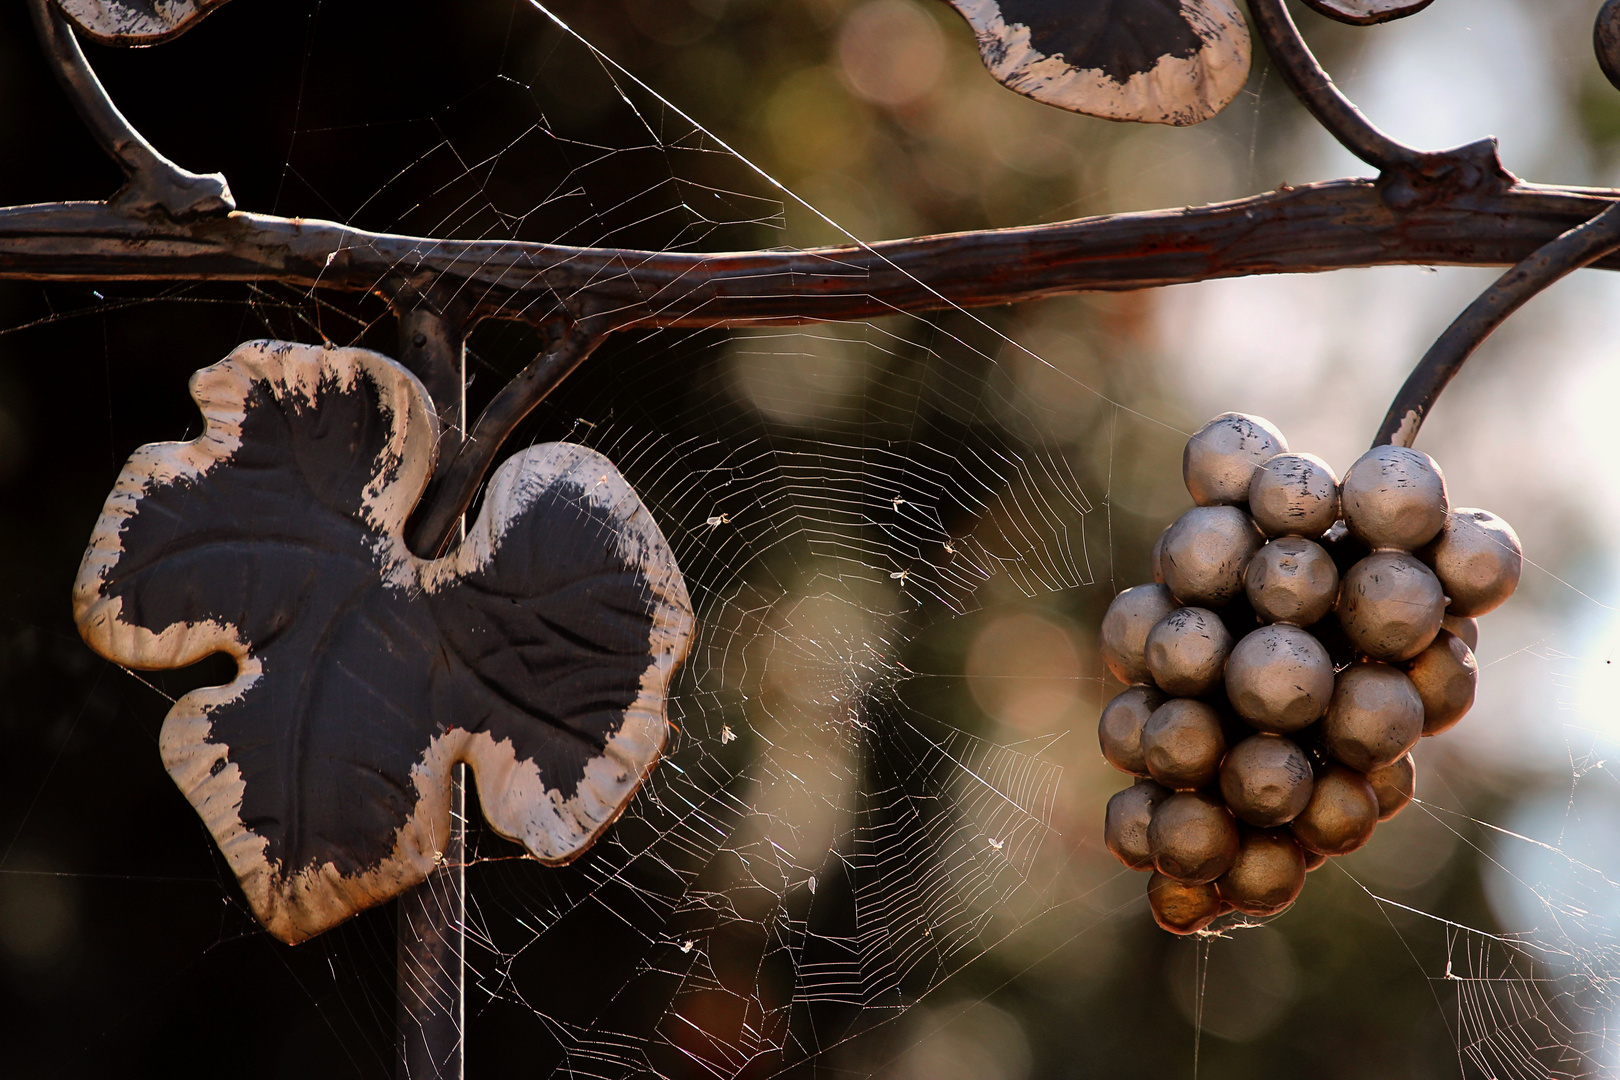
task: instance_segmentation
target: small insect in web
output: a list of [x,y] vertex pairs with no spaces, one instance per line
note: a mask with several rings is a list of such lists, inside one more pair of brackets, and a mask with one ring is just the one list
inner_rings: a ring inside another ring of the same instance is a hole
[[705,524],[712,529],[724,525],[729,524],[731,520],[729,514],[721,514],[707,518]]

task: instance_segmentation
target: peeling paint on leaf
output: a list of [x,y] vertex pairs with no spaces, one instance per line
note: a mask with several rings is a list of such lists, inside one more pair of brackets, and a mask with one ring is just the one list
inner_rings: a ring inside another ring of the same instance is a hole
[[56,0],[57,5],[66,17],[87,35],[105,44],[140,46],[157,44],[179,36],[227,0]]
[[683,580],[658,526],[614,466],[590,449],[562,443],[531,447],[500,466],[465,542],[441,560],[418,560],[404,545],[402,530],[432,471],[438,428],[423,387],[408,371],[376,352],[253,341],[192,378],[192,392],[208,424],[195,441],[142,446],[122,471],[86,551],[75,590],[75,618],[88,644],[113,661],[140,669],[184,666],[219,651],[237,658],[239,675],[227,686],[194,690],[171,708],[159,740],[166,768],[209,827],[263,925],[283,941],[300,942],[425,880],[449,836],[451,766],[470,764],[487,821],[545,863],[575,859],[617,818],[657,760],[667,739],[666,692],[689,644],[693,619]]
[[1251,45],[1245,20],[1229,0],[1107,0],[1082,5],[1069,0],[948,0],[975,30],[983,62],[999,82],[1033,99],[1065,109],[1114,120],[1189,125],[1213,117],[1237,95],[1248,77]]

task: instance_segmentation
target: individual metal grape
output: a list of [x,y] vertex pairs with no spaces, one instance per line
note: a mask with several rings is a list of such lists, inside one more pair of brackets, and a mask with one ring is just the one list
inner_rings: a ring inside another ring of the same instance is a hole
[[1174,521],[1165,537],[1160,562],[1166,585],[1185,605],[1218,608],[1242,592],[1244,570],[1249,560],[1260,547],[1263,538],[1247,514],[1236,506],[1196,506]]
[[1313,538],[1323,535],[1338,519],[1340,510],[1339,482],[1336,475],[1327,463],[1315,455],[1298,453],[1284,453],[1269,459],[1255,475],[1248,494],[1251,515],[1259,528],[1269,537],[1294,536]]
[[1477,618],[1465,618],[1448,613],[1442,620],[1442,628],[1461,638],[1471,651],[1477,651],[1479,639],[1479,627]]
[[1373,788],[1378,804],[1380,821],[1388,820],[1401,811],[1413,798],[1415,791],[1415,762],[1409,752],[1393,763],[1368,773],[1366,778]]
[[1389,665],[1370,662],[1354,664],[1339,674],[1331,702],[1320,728],[1322,743],[1337,761],[1364,773],[1394,762],[1416,744],[1423,731],[1424,706],[1413,683],[1402,671]]
[[1152,686],[1133,686],[1114,697],[1103,710],[1099,720],[1098,732],[1101,749],[1106,760],[1118,770],[1138,776],[1148,776],[1148,771],[1141,747],[1142,731],[1152,712],[1165,702],[1165,695]]
[[1339,589],[1339,572],[1332,558],[1320,545],[1301,537],[1282,537],[1265,544],[1249,560],[1244,573],[1245,594],[1256,613],[1267,622],[1311,626],[1326,616],[1333,608]]
[[1262,732],[1287,733],[1306,727],[1323,715],[1334,693],[1334,668],[1326,649],[1308,632],[1292,625],[1278,624],[1255,630],[1241,640],[1228,657],[1225,673],[1227,695],[1236,711]]
[[1220,801],[1200,792],[1178,792],[1161,802],[1153,813],[1148,835],[1156,869],[1164,875],[1189,884],[1212,882],[1232,866],[1239,850],[1239,836],[1236,821]]
[[1306,808],[1289,826],[1295,837],[1306,850],[1326,856],[1339,856],[1355,850],[1367,842],[1378,822],[1378,801],[1372,786],[1364,775],[1342,765],[1332,764],[1317,777],[1311,799]]
[[1312,768],[1304,751],[1293,741],[1281,736],[1258,734],[1239,742],[1227,755],[1220,769],[1220,791],[1233,815],[1250,825],[1267,828],[1286,824],[1302,812],[1310,798],[1314,782]]
[[1105,845],[1128,868],[1145,870],[1152,868],[1152,856],[1148,833],[1154,810],[1173,793],[1151,780],[1142,780],[1115,794],[1107,803],[1104,834]]
[[1243,504],[1248,500],[1251,482],[1257,467],[1288,448],[1282,433],[1263,418],[1237,413],[1224,413],[1205,424],[1187,443],[1183,457],[1183,473],[1187,488],[1197,505]]
[[1318,869],[1325,864],[1327,860],[1327,856],[1317,852],[1301,847],[1304,855],[1306,872],[1308,873]]
[[1352,567],[1343,577],[1337,607],[1339,623],[1358,651],[1377,660],[1394,662],[1412,659],[1435,639],[1444,617],[1445,599],[1439,580],[1427,566],[1411,554],[1395,551],[1376,551]]
[[1505,521],[1486,511],[1461,507],[1450,513],[1441,532],[1417,554],[1434,569],[1449,600],[1448,613],[1462,617],[1476,617],[1490,612],[1507,600],[1517,588],[1522,570],[1522,546],[1515,532]]
[[1167,693],[1178,696],[1201,696],[1218,688],[1233,639],[1223,622],[1213,611],[1195,607],[1185,607],[1172,612],[1153,627],[1146,640],[1145,653],[1148,667],[1155,683]]
[[1411,551],[1430,541],[1444,525],[1448,502],[1445,479],[1437,463],[1426,454],[1406,447],[1384,445],[1373,448],[1357,460],[1346,475],[1341,486],[1342,511],[1350,532],[1371,548]]
[[1214,708],[1194,699],[1177,698],[1164,702],[1150,717],[1143,729],[1140,744],[1148,771],[1155,780],[1168,787],[1180,790],[1196,789],[1207,785],[1216,777],[1227,746],[1221,718]]
[[1288,830],[1245,828],[1241,830],[1239,851],[1233,866],[1215,882],[1216,888],[1222,899],[1244,914],[1261,917],[1279,914],[1293,903],[1303,888],[1307,871],[1304,851]]
[[1162,929],[1177,935],[1189,935],[1204,929],[1223,912],[1224,905],[1213,883],[1184,884],[1155,871],[1148,884],[1148,896],[1154,919]]
[[1127,684],[1146,684],[1152,680],[1145,658],[1146,639],[1153,626],[1179,606],[1166,586],[1156,584],[1133,587],[1118,594],[1110,605],[1101,623],[1099,635],[1100,650],[1105,664],[1117,679]]
[[1435,735],[1452,727],[1469,711],[1475,699],[1478,676],[1478,665],[1470,648],[1460,637],[1443,629],[1432,644],[1415,658],[1406,671],[1419,695],[1424,710],[1423,735]]

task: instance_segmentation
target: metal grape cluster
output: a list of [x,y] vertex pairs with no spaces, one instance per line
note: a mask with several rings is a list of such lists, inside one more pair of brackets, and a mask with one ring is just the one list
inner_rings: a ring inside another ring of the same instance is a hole
[[1420,738],[1450,729],[1472,706],[1476,688],[1477,617],[1504,603],[1519,583],[1523,553],[1513,529],[1488,511],[1450,508],[1443,471],[1428,455],[1402,446],[1378,445],[1354,463],[1341,482],[1327,463],[1314,455],[1290,452],[1281,431],[1260,417],[1227,412],[1208,423],[1188,441],[1183,460],[1185,483],[1196,504],[1163,532],[1153,550],[1154,583],[1126,589],[1111,603],[1100,631],[1103,661],[1128,688],[1105,707],[1098,726],[1102,753],[1113,766],[1140,779],[1109,800],[1105,826],[1106,845],[1127,867],[1153,871],[1147,887],[1155,920],[1170,933],[1194,934],[1225,912],[1275,916],[1294,903],[1310,870],[1366,844],[1378,822],[1396,815],[1414,797],[1415,766],[1410,752]]

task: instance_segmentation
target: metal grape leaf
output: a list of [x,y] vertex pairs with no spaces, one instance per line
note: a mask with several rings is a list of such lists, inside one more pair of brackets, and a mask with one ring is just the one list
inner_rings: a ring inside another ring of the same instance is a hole
[[438,428],[426,391],[405,368],[374,352],[261,341],[244,344],[190,381],[207,426],[192,442],[147,444],[130,457],[103,509],[74,586],[75,617],[84,639],[107,659],[135,668],[176,668],[224,651],[239,664],[233,682],[188,693],[169,710],[161,734],[162,761],[217,841],[260,921],[282,941],[300,942],[421,882],[434,867],[450,827],[449,786],[454,761],[470,764],[488,824],[545,863],[561,864],[579,855],[617,818],[666,743],[666,689],[689,644],[693,618],[684,582],[661,532],[634,492],[605,457],[566,442],[535,446],[505,461],[489,482],[483,506],[463,543],[441,560],[419,560],[406,547],[401,532],[432,471]]
[[1114,120],[1189,125],[1211,118],[1235,98],[1247,80],[1251,52],[1246,21],[1230,0],[948,0],[975,31],[983,63],[995,78],[1013,90],[1049,105]]
[[1307,5],[1319,13],[1340,22],[1356,25],[1372,25],[1406,17],[1417,13],[1431,4],[1434,0],[1303,0]]
[[57,6],[68,20],[88,36],[105,44],[129,46],[149,46],[169,40],[189,30],[227,0],[54,0]]

